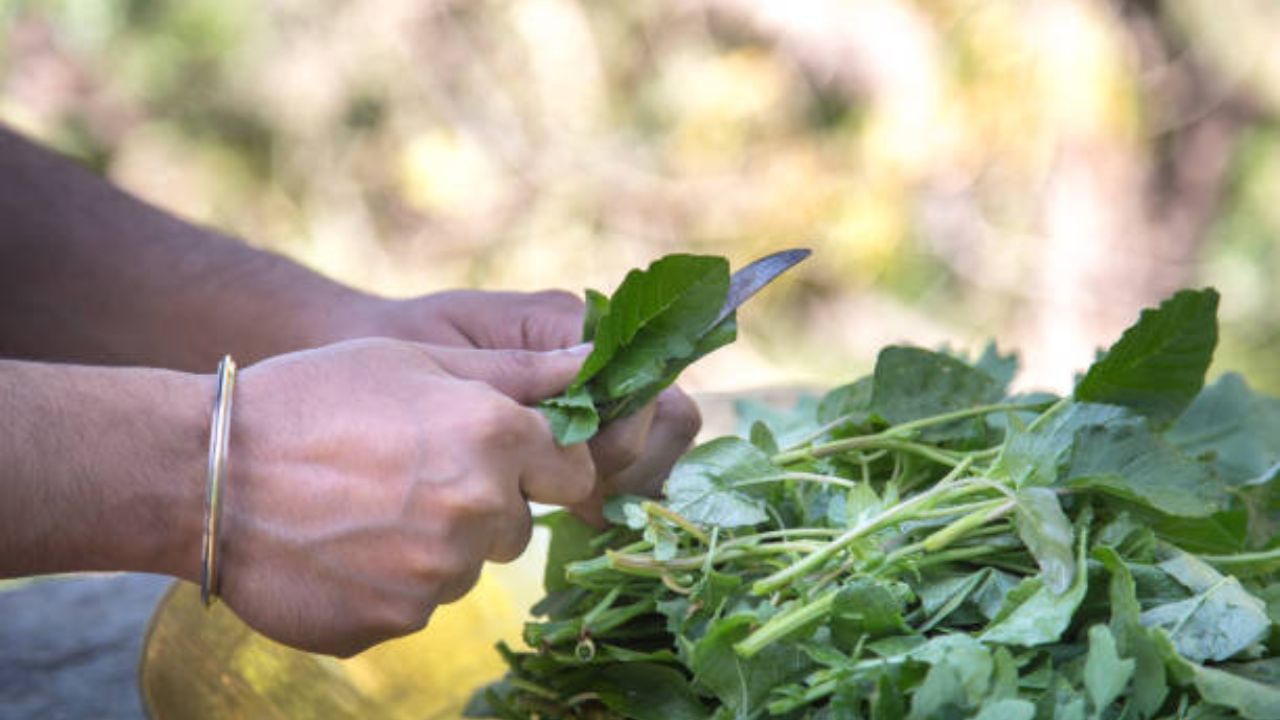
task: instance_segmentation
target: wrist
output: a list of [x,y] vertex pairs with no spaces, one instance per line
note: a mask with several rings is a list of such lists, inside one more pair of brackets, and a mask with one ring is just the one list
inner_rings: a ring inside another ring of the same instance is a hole
[[138,456],[152,459],[135,480],[138,484],[136,526],[131,556],[123,561],[133,569],[168,574],[199,583],[201,567],[201,541],[204,524],[204,504],[210,421],[216,381],[215,376],[161,371],[142,371],[151,374],[156,393],[151,402],[133,411],[149,415],[150,427],[146,433],[150,447],[142,449]]

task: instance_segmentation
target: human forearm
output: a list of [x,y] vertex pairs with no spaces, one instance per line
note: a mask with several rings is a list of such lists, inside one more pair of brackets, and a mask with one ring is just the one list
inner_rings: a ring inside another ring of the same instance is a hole
[[0,126],[0,356],[77,361],[98,364],[132,364],[207,371],[228,351],[244,362],[371,332],[376,323],[371,319],[387,302],[345,287],[277,255],[258,251],[210,230],[189,224],[126,194],[70,162],[35,146]]
[[133,570],[164,573],[197,580],[209,409],[213,378],[159,370],[93,368],[0,360],[0,577],[81,570]]

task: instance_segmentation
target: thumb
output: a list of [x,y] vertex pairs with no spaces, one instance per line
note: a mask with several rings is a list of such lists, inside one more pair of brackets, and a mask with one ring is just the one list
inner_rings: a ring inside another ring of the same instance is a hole
[[447,372],[457,377],[484,382],[521,404],[530,405],[558,394],[570,385],[592,348],[588,343],[569,348],[544,352],[523,350],[480,350],[453,348],[442,348],[433,355],[438,364]]

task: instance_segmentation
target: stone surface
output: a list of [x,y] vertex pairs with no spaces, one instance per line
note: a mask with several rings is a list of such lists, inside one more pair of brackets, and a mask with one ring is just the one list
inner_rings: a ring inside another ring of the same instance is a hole
[[144,717],[137,689],[137,664],[148,619],[158,600],[172,580],[166,577],[138,574],[92,574],[42,579],[0,592],[0,718],[7,720],[54,720],[87,718],[133,720]]

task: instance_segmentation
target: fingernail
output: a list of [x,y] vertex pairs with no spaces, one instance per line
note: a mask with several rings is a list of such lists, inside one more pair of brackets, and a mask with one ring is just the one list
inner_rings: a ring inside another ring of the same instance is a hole
[[582,343],[577,345],[566,348],[560,351],[571,355],[582,356],[588,355],[594,346],[590,343]]

